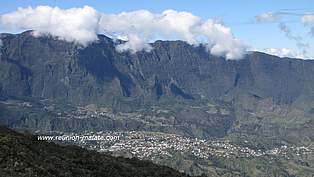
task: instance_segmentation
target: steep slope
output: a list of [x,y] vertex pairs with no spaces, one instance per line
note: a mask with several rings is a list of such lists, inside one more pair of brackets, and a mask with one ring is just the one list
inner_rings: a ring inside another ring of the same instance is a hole
[[[40,109],[29,109],[23,114],[17,115],[16,109],[4,104],[0,105],[3,111],[0,112],[1,122],[16,128],[27,128],[33,130],[43,129],[49,131],[77,131],[107,129],[151,130],[178,133],[200,138],[219,137],[224,137],[229,134],[231,138],[249,134],[252,139],[258,138],[275,139],[279,136],[283,136],[285,141],[292,139],[292,142],[312,141],[313,137],[311,129],[314,125],[314,75],[314,61],[282,58],[256,52],[247,54],[243,60],[233,61],[210,55],[203,46],[195,47],[181,41],[155,41],[152,52],[118,53],[115,49],[115,44],[124,41],[115,41],[103,35],[99,35],[99,41],[84,48],[72,43],[58,40],[48,36],[44,37],[33,37],[30,31],[19,34],[0,34],[4,45],[1,49],[0,64],[0,95],[3,100],[27,98],[36,99],[50,99],[64,107],[68,104],[84,106],[93,104],[112,109],[112,113],[123,112],[132,112],[143,117],[135,121],[121,121],[97,119],[87,120],[76,119],[70,120],[73,116],[64,116],[69,119],[60,119],[53,110],[51,114],[39,115]],[[154,106],[161,110],[167,110],[167,113],[154,113]],[[157,124],[161,119],[166,122],[166,126]],[[155,123],[147,125],[146,121],[152,121]],[[228,110],[226,114],[219,110]],[[306,135],[300,139],[299,134]]]
[[187,175],[182,174],[168,167],[158,166],[146,161],[140,161],[136,159],[115,158],[107,155],[98,153],[94,151],[90,151],[74,146],[60,146],[53,143],[43,142],[39,142],[33,137],[20,134],[1,126],[0,129],[0,176],[12,177],[25,176],[51,177],[55,176],[62,177],[88,176],[117,177],[187,177]]
[[[314,69],[314,61],[278,57],[256,52],[249,53],[241,60],[236,61],[210,55],[203,46],[193,46],[181,41],[157,41],[151,44],[153,48],[151,52],[119,53],[115,50],[115,45],[124,41],[116,41],[99,34],[99,41],[83,48],[73,43],[58,40],[49,36],[35,38],[29,31],[19,34],[1,34],[0,37],[4,44],[1,49],[0,62],[0,122],[16,129],[25,129],[35,132],[60,132],[73,133],[108,131],[144,131],[172,133],[194,138],[213,139],[220,139],[258,149],[270,149],[287,146],[312,147],[314,140]],[[206,165],[213,160],[217,174],[235,172],[239,175],[244,173],[253,176],[259,174],[268,174],[269,169],[273,169],[269,174],[280,176],[305,176],[312,173],[314,159],[305,157],[297,156],[292,159],[277,159],[274,166],[267,164],[271,158],[249,160],[238,165],[243,159],[237,157],[232,160],[223,158],[198,161],[190,157],[182,157],[158,162],[194,174],[213,172],[211,168],[205,169]]]
[[278,103],[292,103],[301,95],[306,95],[314,89],[313,80],[314,62],[291,59],[281,59],[277,57],[255,52],[247,55],[244,60],[234,61],[228,61],[223,58],[211,56],[202,46],[194,47],[181,41],[158,41],[152,44],[153,48],[152,52],[139,52],[135,54],[116,52],[114,48],[116,42],[104,36],[99,36],[99,41],[84,48],[78,46],[72,43],[56,40],[50,37],[43,37],[35,38],[28,32],[16,35],[1,34],[4,46],[1,50],[1,95],[28,96],[71,100],[76,103],[99,102],[113,103],[117,101],[125,100],[142,104],[146,102],[155,102],[158,98],[175,96],[187,99],[214,98],[224,98],[229,97],[233,98],[242,93],[251,94],[262,98],[271,97]]

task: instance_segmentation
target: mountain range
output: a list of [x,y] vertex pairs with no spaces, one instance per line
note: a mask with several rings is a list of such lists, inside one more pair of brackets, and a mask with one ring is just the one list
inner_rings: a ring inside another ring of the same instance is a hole
[[164,97],[178,97],[188,100],[207,98],[227,99],[231,100],[241,93],[246,93],[258,98],[272,97],[276,103],[292,103],[301,96],[311,94],[313,87],[312,83],[314,79],[312,75],[314,62],[310,60],[302,60],[283,58],[256,52],[249,53],[241,60],[228,60],[210,55],[203,46],[195,47],[181,41],[157,41],[151,44],[154,49],[150,52],[139,52],[133,55],[127,52],[119,53],[114,49],[116,44],[122,41],[115,41],[105,36],[99,35],[99,41],[83,48],[75,44],[57,40],[52,37],[33,37],[30,31],[20,34],[0,34],[4,45],[1,50],[1,95],[7,95],[40,97],[54,99],[66,99],[76,103],[101,102],[127,101],[150,102],[154,103]]
[[[115,46],[125,41],[115,40],[103,35],[98,35],[99,40],[85,47],[76,44],[63,41],[51,36],[34,37],[29,30],[20,34],[8,34],[4,33],[0,35],[3,44],[0,56],[0,122],[16,129],[26,129],[33,132],[75,132],[108,130],[147,131],[154,131],[179,134],[190,137],[207,139],[216,138],[227,139],[238,143],[249,142],[250,146],[263,148],[289,144],[311,146],[314,141],[314,71],[314,61],[289,58],[282,58],[258,52],[249,52],[240,60],[227,60],[222,57],[211,55],[203,45],[193,46],[181,41],[157,41],[151,44],[153,50],[133,53],[127,52],[117,52]],[[82,115],[75,115],[80,110],[87,110],[94,118],[77,119]],[[297,167],[291,174],[298,174],[301,168]],[[99,118],[100,112],[105,118]],[[310,160],[310,169],[314,168]]]

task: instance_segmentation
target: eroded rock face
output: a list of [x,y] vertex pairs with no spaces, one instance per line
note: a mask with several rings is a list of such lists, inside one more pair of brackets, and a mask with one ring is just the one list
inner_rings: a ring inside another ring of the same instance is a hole
[[[121,42],[99,35],[99,41],[83,48],[75,44],[57,40],[51,37],[33,37],[28,31],[17,35],[1,33],[0,37],[4,44],[1,49],[0,62],[0,124],[5,124],[12,128],[46,132],[123,131],[147,131],[173,133],[191,137],[204,138],[225,138],[238,143],[249,142],[251,146],[263,148],[277,146],[284,144],[295,144],[304,145],[313,144],[314,138],[313,130],[314,124],[314,61],[282,58],[256,52],[248,54],[241,60],[233,61],[210,55],[203,46],[194,47],[181,41],[155,41],[152,52],[139,52],[135,54],[115,52],[115,44]],[[170,165],[178,169],[189,168],[190,159],[182,164],[172,160]],[[232,170],[240,171],[236,161],[227,161],[220,164],[228,164]],[[203,169],[199,164],[187,171],[193,174],[200,174],[196,170]],[[270,161],[265,158],[265,165]]]
[[[73,43],[57,40],[49,36],[35,38],[28,31],[18,35],[8,34],[2,34],[1,39],[4,45],[1,49],[0,62],[0,98],[24,97],[66,101],[74,105],[102,104],[111,107],[119,111],[134,112],[141,110],[135,114],[145,114],[144,120],[151,119],[154,123],[143,124],[143,120],[130,122],[97,119],[93,120],[59,119],[60,116],[47,114],[38,108],[36,116],[34,116],[34,110],[26,110],[24,115],[16,115],[16,111],[0,111],[1,120],[14,127],[29,127],[33,129],[38,129],[42,123],[46,130],[71,130],[82,131],[87,127],[92,130],[106,127],[110,130],[120,128],[124,129],[164,131],[205,138],[213,136],[218,137],[223,137],[231,130],[257,133],[256,122],[261,122],[258,115],[251,119],[253,113],[257,115],[259,109],[272,109],[259,106],[262,100],[270,100],[271,106],[281,105],[285,108],[291,106],[301,111],[296,113],[297,117],[313,110],[314,106],[314,65],[314,61],[282,58],[256,52],[248,54],[241,60],[234,61],[210,55],[203,46],[195,47],[181,41],[157,41],[152,44],[153,50],[149,52],[139,52],[132,54],[127,52],[119,53],[115,50],[115,45],[122,41],[115,41],[103,35],[99,35],[99,40],[85,48],[79,46]],[[169,112],[159,116],[156,112],[147,113],[148,108],[154,105],[164,109],[171,108]],[[169,120],[173,118],[171,125],[156,126],[159,119]],[[261,132],[267,132],[273,126],[268,126]],[[206,105],[210,102],[214,102],[214,108]],[[3,106],[3,110],[10,110],[10,107]],[[313,114],[309,113],[309,120],[312,120]]]
[[1,95],[26,96],[71,100],[75,103],[108,102],[112,103],[116,100],[130,100],[134,101],[145,100],[151,102],[155,102],[162,98],[173,97],[188,99],[198,99],[202,97],[211,98],[233,98],[242,93],[248,93],[256,97],[271,97],[279,103],[292,103],[301,95],[309,94],[314,88],[314,78],[312,74],[314,70],[314,62],[291,59],[284,59],[260,53],[250,53],[243,60],[235,61],[228,61],[223,58],[215,57],[207,53],[203,46],[195,47],[180,41],[158,41],[152,44],[153,48],[152,52],[139,52],[135,54],[116,52],[114,41],[104,36],[99,36],[99,41],[90,45],[86,48],[82,48],[74,44],[56,40],[50,37],[42,37],[36,38],[26,32],[18,35],[1,35],[4,42],[0,63],[0,87]]

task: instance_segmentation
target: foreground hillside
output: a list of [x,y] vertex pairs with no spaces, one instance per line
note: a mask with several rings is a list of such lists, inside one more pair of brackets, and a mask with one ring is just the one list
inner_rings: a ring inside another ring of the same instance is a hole
[[187,176],[167,167],[159,166],[155,165],[150,162],[133,159],[117,158],[95,152],[96,151],[90,151],[74,146],[62,146],[46,142],[39,142],[33,137],[24,135],[13,131],[4,127],[0,127],[0,176],[11,177],[29,176],[36,177],[76,177],[89,177],[99,176],[104,177],[187,177]]

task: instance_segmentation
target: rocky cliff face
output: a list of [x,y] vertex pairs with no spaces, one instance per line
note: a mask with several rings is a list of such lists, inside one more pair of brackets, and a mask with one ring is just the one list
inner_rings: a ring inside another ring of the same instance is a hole
[[18,35],[6,34],[0,35],[4,45],[1,50],[0,91],[1,95],[27,96],[70,100],[75,103],[85,103],[106,102],[113,103],[120,100],[125,100],[133,102],[156,102],[160,99],[174,97],[189,100],[205,98],[226,99],[232,100],[238,95],[244,93],[259,98],[272,97],[277,103],[293,103],[299,96],[311,93],[314,88],[314,78],[312,74],[314,70],[314,62],[292,59],[281,59],[277,57],[255,52],[247,55],[244,60],[232,61],[210,55],[202,46],[196,47],[187,44],[181,41],[158,41],[152,44],[153,48],[152,52],[139,52],[135,54],[116,52],[114,48],[116,42],[104,36],[99,36],[99,41],[84,48],[78,46],[74,44],[56,40],[50,37],[44,37],[34,38],[28,31]]
[[[19,98],[46,99],[83,106],[94,104],[114,108],[112,115],[116,111],[133,112],[134,116],[115,116],[115,120],[109,119],[72,119],[76,111],[63,110],[64,114],[57,115],[57,110],[51,111],[41,111],[46,105],[35,106],[31,109],[19,113],[15,111],[22,108],[18,106],[11,106],[7,103],[0,103],[0,111],[1,122],[16,128],[28,128],[35,130],[45,127],[44,130],[63,131],[67,130],[76,131],[109,129],[162,131],[204,138],[213,137],[223,137],[229,134],[249,134],[256,138],[256,136],[272,137],[276,135],[285,136],[301,132],[307,136],[303,139],[313,139],[310,127],[314,127],[313,121],[314,109],[314,61],[283,58],[256,52],[248,53],[244,59],[236,61],[210,55],[203,46],[193,46],[181,41],[157,41],[151,44],[153,48],[151,52],[119,53],[115,50],[115,45],[124,41],[115,41],[103,35],[99,35],[99,41],[83,48],[75,44],[58,40],[48,36],[44,37],[33,37],[28,31],[20,34],[0,34],[4,45],[1,49],[0,62],[0,95],[3,100],[10,98]],[[63,104],[59,111],[66,109]],[[284,114],[281,110],[288,110]],[[69,119],[60,119],[65,116]],[[272,119],[263,119],[270,116]],[[159,110],[152,107],[157,106]]]
[[[270,148],[286,145],[311,146],[314,140],[314,61],[283,58],[252,51],[242,59],[236,61],[210,55],[203,46],[193,46],[181,41],[157,41],[151,44],[153,48],[151,52],[119,53],[115,50],[115,45],[124,41],[116,41],[99,34],[99,41],[83,48],[75,44],[58,40],[48,36],[35,38],[28,31],[20,34],[1,34],[0,37],[3,42],[0,55],[0,123],[16,129],[27,129],[33,131],[50,132],[144,131],[173,133],[187,136],[207,139],[220,138],[258,148]],[[284,159],[282,165],[274,165],[278,169],[271,173],[281,176],[305,176],[313,172],[313,158],[296,157],[296,161]],[[215,163],[223,170],[240,172],[244,171],[253,176],[257,174],[268,174],[269,159],[246,162],[239,166],[237,162],[224,159]],[[178,169],[184,168],[189,174],[199,174],[203,172],[210,171],[188,156],[186,160],[173,159],[167,164]],[[286,173],[292,163],[295,169]],[[257,167],[247,168],[248,164]],[[209,166],[207,161],[204,166]]]

